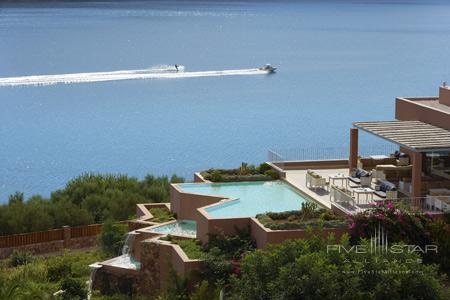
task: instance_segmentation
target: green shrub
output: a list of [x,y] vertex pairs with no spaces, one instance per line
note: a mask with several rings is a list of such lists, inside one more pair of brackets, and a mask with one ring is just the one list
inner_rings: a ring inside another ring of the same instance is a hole
[[[276,299],[379,299],[446,299],[443,283],[443,278],[439,275],[435,266],[422,264],[418,255],[414,253],[380,253],[357,253],[356,251],[328,252],[327,245],[338,243],[349,247],[348,239],[343,238],[340,243],[330,239],[323,239],[318,236],[307,240],[288,240],[279,245],[269,246],[268,250],[258,250],[245,256],[241,262],[241,275],[232,277],[229,299],[263,300]],[[369,243],[364,244],[368,247]]]
[[174,214],[171,213],[168,209],[160,208],[150,208],[152,209],[148,209],[153,216],[152,222],[162,223],[167,222],[175,219]]
[[197,286],[194,292],[190,295],[189,300],[212,300],[219,299],[220,290],[211,285],[206,281],[204,280]]
[[205,254],[199,241],[191,239],[175,239],[171,238],[172,243],[179,245],[186,254],[190,259],[200,259],[204,258]]
[[56,256],[48,262],[48,267],[47,265],[48,272],[47,274],[49,281],[53,282],[57,282],[71,275],[72,271],[72,267],[70,262],[67,260],[65,256]]
[[28,251],[24,251],[14,250],[11,255],[10,258],[10,264],[13,268],[14,267],[22,265],[25,265],[33,261],[33,257],[34,258],[32,253]]
[[227,235],[219,234],[209,235],[209,242],[205,245],[205,249],[208,251],[215,248],[219,249],[220,253],[224,255],[226,258],[233,259],[240,259],[246,252],[253,251],[256,247],[256,243],[251,236],[250,232],[250,228],[240,229],[236,227],[235,229],[236,233],[235,235]]
[[315,203],[305,202],[302,206],[301,210],[296,211],[274,212],[269,212],[264,214],[260,214],[256,216],[260,223],[264,225],[267,228],[274,230],[291,230],[313,228],[313,229],[320,228],[345,228],[347,224],[346,220],[334,214],[331,210],[325,209],[319,209]]
[[174,175],[171,176],[170,181],[172,183],[181,183],[185,182],[185,179],[182,177],[180,177],[174,174]]
[[87,298],[87,292],[86,283],[81,279],[69,277],[67,277],[62,280],[61,284],[61,288],[64,292],[62,295],[62,299],[65,300],[83,300]]
[[188,298],[187,279],[183,276],[179,276],[173,268],[174,267],[170,267],[168,278],[167,290],[165,292],[163,299],[172,300],[188,300]]
[[[225,182],[233,182],[252,181],[267,181],[272,180],[272,177],[262,174],[257,174],[255,175],[230,175],[222,176],[220,181]],[[215,180],[210,180],[213,181]]]
[[107,222],[103,224],[102,231],[99,238],[101,247],[104,252],[113,255],[119,255],[124,245],[125,240],[125,236],[128,231],[127,225],[121,224],[115,224],[112,220],[108,220]]
[[259,165],[258,169],[259,173],[265,174],[268,170],[272,170],[272,168],[267,163],[263,163]]
[[170,192],[170,182],[183,182],[183,178],[173,175],[170,179],[165,176],[159,177],[148,175],[142,180],[132,177],[121,175],[110,175],[84,174],[69,181],[63,189],[53,192],[49,199],[38,196],[32,196],[26,202],[23,193],[17,193],[9,197],[9,204],[0,206],[0,235],[5,235],[36,231],[42,231],[54,228],[60,228],[65,225],[74,226],[86,225],[94,223],[101,223],[110,218],[116,221],[122,221],[133,217],[135,213],[135,207],[136,203],[157,202],[168,202]]
[[278,172],[274,171],[276,170],[271,169],[266,171],[265,170],[264,175],[269,176],[274,180],[275,180],[279,179],[279,175]]
[[438,246],[439,251],[439,255],[431,255],[424,257],[430,262],[439,264],[442,271],[447,273],[447,275],[450,275],[450,225],[447,223],[438,219],[432,220],[426,224],[426,228],[434,244]]
[[218,182],[222,181],[222,175],[219,170],[215,170],[211,173],[210,180],[214,182]]
[[201,175],[207,180],[215,182],[228,182],[251,181],[265,181],[279,179],[278,173],[272,169],[269,165],[265,163],[261,164],[257,167],[253,165],[242,162],[239,168],[233,169],[211,169],[201,172]]
[[[103,256],[102,252],[95,250],[90,251],[65,251],[63,255],[52,255],[47,257],[39,256],[35,256],[33,260],[25,265],[15,267],[11,267],[10,263],[0,265],[0,299],[43,299],[54,299],[50,296],[61,288],[61,281],[65,278],[78,278],[84,285],[89,278],[90,270],[88,265],[95,262],[104,260],[110,258]],[[20,294],[12,298],[5,297],[3,288],[8,289],[14,286],[18,286],[15,291]]]

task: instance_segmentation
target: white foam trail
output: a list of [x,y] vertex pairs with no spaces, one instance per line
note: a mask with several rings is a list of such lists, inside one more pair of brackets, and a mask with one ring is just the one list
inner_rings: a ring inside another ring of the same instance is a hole
[[109,81],[145,79],[171,79],[184,78],[207,77],[229,76],[260,75],[269,73],[256,68],[246,69],[211,71],[206,71],[184,72],[184,67],[179,65],[180,71],[175,73],[175,67],[171,66],[161,66],[155,68],[136,70],[127,70],[107,72],[75,73],[70,74],[48,75],[23,76],[19,77],[10,77],[0,78],[0,86],[48,85],[63,83],[67,84]]

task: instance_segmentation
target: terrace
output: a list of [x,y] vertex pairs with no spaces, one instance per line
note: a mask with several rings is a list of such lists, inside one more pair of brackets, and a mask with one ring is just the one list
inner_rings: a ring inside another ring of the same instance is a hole
[[[347,153],[338,149],[327,149],[326,159],[319,159],[324,154],[322,150],[270,151],[268,158],[272,160],[271,164],[285,180],[324,206],[337,210],[344,214],[353,214],[361,211],[373,204],[386,200],[401,201],[412,208],[425,210],[435,214],[450,210],[450,131],[446,129],[419,121],[396,121],[356,122],[350,132],[350,146]],[[359,153],[358,136],[359,129],[389,142],[389,146],[370,151],[364,150]],[[302,157],[312,158],[314,159],[302,159]],[[294,158],[291,153],[297,154]]]

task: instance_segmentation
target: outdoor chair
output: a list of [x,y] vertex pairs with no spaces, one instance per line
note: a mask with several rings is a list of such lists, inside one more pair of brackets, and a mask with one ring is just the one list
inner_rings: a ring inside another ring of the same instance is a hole
[[309,170],[308,169],[306,176],[306,186],[312,188],[316,189],[320,188],[325,189],[327,185],[326,178],[323,177],[313,171]]
[[392,199],[396,199],[398,196],[396,185],[386,180],[380,179],[378,179],[378,183],[379,187],[374,193],[376,195],[382,198]]

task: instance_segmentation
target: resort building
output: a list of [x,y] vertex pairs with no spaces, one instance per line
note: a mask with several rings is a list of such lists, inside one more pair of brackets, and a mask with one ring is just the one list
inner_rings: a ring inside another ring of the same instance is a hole
[[[195,173],[193,183],[171,184],[170,204],[138,204],[137,209],[137,219],[127,241],[123,256],[91,266],[95,272],[93,287],[101,290],[127,292],[120,288],[122,282],[132,282],[133,290],[149,294],[155,291],[164,289],[171,269],[180,275],[189,276],[191,284],[195,283],[195,272],[203,268],[202,259],[188,257],[174,240],[196,239],[204,245],[212,235],[229,235],[246,228],[259,249],[271,244],[280,243],[285,240],[306,238],[310,233],[302,227],[272,227],[261,219],[261,214],[267,216],[267,212],[278,213],[299,211],[301,207],[314,203],[329,212],[334,211],[336,215],[346,215],[360,212],[377,203],[387,201],[401,201],[415,209],[424,210],[434,214],[439,214],[450,209],[450,89],[443,84],[437,97],[397,97],[395,120],[355,122],[350,130],[350,145],[346,157],[338,157],[312,160],[308,159],[291,160],[271,151],[269,161],[259,173],[250,175],[244,163],[233,175],[227,170],[222,170],[222,175],[214,176],[207,172]],[[387,153],[360,153],[359,136],[362,132],[369,133],[386,141],[392,145]],[[331,222],[320,231],[313,230],[313,234],[333,234],[337,237],[347,232],[347,227]],[[177,219],[162,223],[156,223],[151,210],[157,208],[175,214]]]
[[[399,178],[394,182],[397,186],[400,194],[399,198],[409,198],[413,200],[415,206],[424,207],[427,203],[422,200],[428,195],[450,195],[450,142],[450,88],[444,84],[439,89],[439,97],[396,97],[396,104],[395,121],[355,122],[350,132],[350,152],[349,165],[351,169],[357,167],[358,159],[358,131],[362,130],[395,144],[399,146],[399,151],[405,154],[398,160],[397,169],[393,166],[381,167],[377,169],[407,170],[405,177]],[[441,204],[447,207],[448,203],[445,202]],[[439,209],[443,208],[439,204]]]

